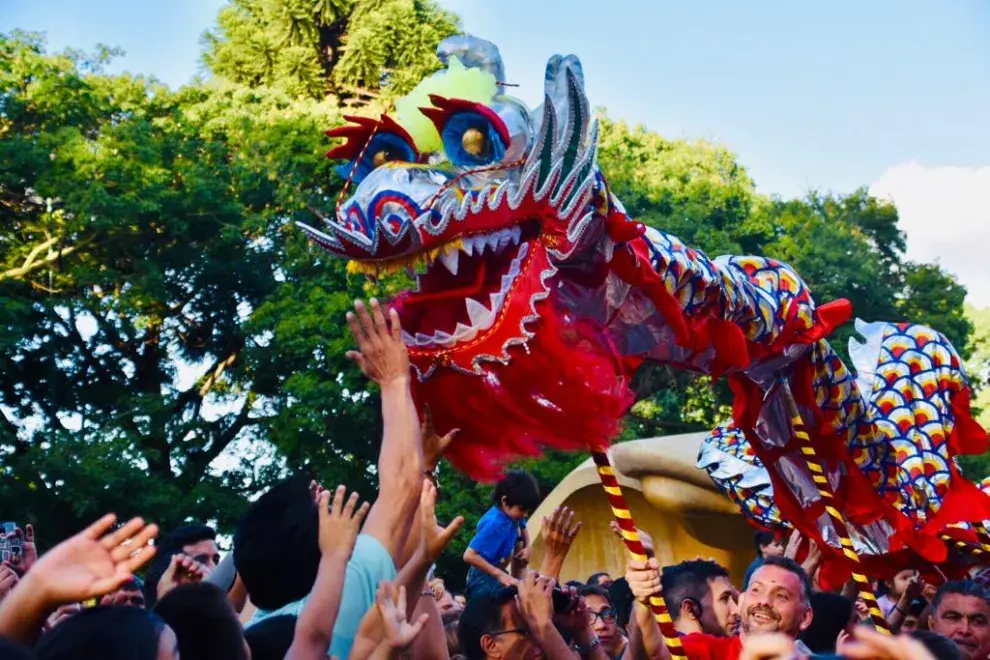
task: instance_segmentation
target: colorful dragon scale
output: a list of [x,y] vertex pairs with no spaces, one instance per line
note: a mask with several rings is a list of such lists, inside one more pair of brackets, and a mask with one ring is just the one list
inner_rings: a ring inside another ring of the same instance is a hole
[[[853,383],[834,354],[822,362],[832,364],[821,371],[831,385],[815,387],[820,395],[832,391],[833,396],[818,399],[822,410],[844,408],[844,413],[831,415],[834,428],[843,430],[853,462],[865,473],[880,496],[911,520],[917,532],[928,537],[947,536],[976,543],[977,539],[958,530],[971,530],[974,524],[987,525],[986,497],[973,491],[988,489],[985,482],[976,487],[964,479],[955,458],[964,453],[982,453],[986,448],[986,435],[970,418],[968,381],[955,349],[943,334],[923,325],[904,323],[866,323],[857,319],[856,327],[863,340],[850,339],[849,353],[858,373]],[[697,466],[707,470],[718,487],[737,503],[750,520],[761,528],[780,529],[787,527],[776,508],[767,506],[775,500],[770,474],[742,432],[731,423],[717,427],[703,443]],[[876,554],[876,548],[857,543],[857,551],[863,555]]]
[[414,397],[431,412],[437,431],[462,430],[446,455],[454,465],[476,479],[494,479],[508,460],[553,449],[596,448],[616,435],[631,399],[627,379],[644,359],[718,376],[728,374],[735,394],[734,425],[768,469],[779,514],[816,539],[830,536],[809,471],[790,439],[791,420],[785,405],[783,383],[808,425],[811,440],[828,468],[837,506],[877,556],[911,548],[937,560],[946,548],[919,538],[912,523],[870,479],[883,469],[884,439],[861,422],[865,407],[853,379],[823,338],[851,316],[848,302],[816,306],[803,280],[785,264],[764,257],[708,257],[673,236],[630,219],[597,166],[598,124],[589,108],[578,58],[553,56],[546,67],[543,105],[534,111],[507,94],[501,58],[493,44],[464,36],[440,44],[440,60],[447,65],[397,102],[395,114],[356,118],[327,134],[346,140],[327,155],[347,161],[339,170],[349,178],[334,214],[321,228],[302,227],[319,246],[350,261],[350,270],[375,274],[405,269],[416,277],[416,286],[392,302],[401,317],[414,375]]

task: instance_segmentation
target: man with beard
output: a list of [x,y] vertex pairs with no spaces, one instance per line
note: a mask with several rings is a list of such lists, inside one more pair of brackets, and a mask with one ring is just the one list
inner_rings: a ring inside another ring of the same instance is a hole
[[979,583],[969,580],[946,583],[939,589],[932,602],[929,623],[930,630],[950,638],[956,643],[966,660],[985,660],[990,654],[990,593]]
[[[718,636],[701,633],[684,636],[681,640],[688,660],[738,660],[747,638],[764,634],[781,633],[796,640],[800,632],[808,627],[813,619],[810,605],[811,583],[807,574],[801,566],[789,558],[771,556],[754,572],[748,588],[739,598],[740,631],[738,636]],[[643,633],[642,637],[647,657],[669,660],[669,654],[646,604],[649,596],[661,586],[656,558],[645,562],[629,561],[626,577],[637,600],[635,611],[636,621]],[[808,654],[807,648],[798,640],[797,647],[801,653]]]
[[727,569],[713,561],[698,559],[663,568],[661,579],[663,593],[674,620],[675,629],[683,636],[702,634],[718,636],[731,636],[737,634],[740,621],[738,605],[738,592],[731,583]]

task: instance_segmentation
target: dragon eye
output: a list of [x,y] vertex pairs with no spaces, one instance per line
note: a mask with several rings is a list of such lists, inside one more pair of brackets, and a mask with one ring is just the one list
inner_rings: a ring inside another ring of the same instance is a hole
[[420,111],[433,122],[440,134],[444,151],[450,162],[459,167],[475,167],[488,165],[502,160],[505,155],[510,139],[509,133],[503,121],[496,111],[486,105],[460,99],[450,99],[431,94],[432,107],[421,107]]
[[356,183],[360,183],[371,171],[389,162],[417,162],[419,155],[408,133],[388,115],[382,115],[380,119],[346,116],[350,124],[328,131],[327,135],[334,138],[344,138],[346,143],[331,150],[327,155],[331,158],[342,158],[348,161],[337,168],[337,172],[345,179],[350,178]]
[[357,164],[352,161],[344,165],[340,171],[349,174],[352,169],[354,183],[359,183],[372,171],[390,162],[414,162],[418,159],[416,153],[412,146],[401,137],[395,134],[382,132],[374,135]]
[[505,153],[505,143],[489,118],[483,114],[467,111],[451,115],[447,120],[441,135],[445,151],[452,164],[461,167],[470,167],[488,165],[501,159]]

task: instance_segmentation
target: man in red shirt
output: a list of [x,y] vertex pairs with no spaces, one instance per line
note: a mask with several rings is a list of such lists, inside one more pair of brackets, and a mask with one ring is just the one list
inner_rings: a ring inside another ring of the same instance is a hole
[[[744,643],[749,636],[781,632],[794,640],[813,621],[810,603],[811,584],[807,574],[799,564],[785,557],[767,557],[765,563],[754,572],[747,589],[740,597],[739,606],[741,628],[738,636],[727,637],[696,633],[681,637],[688,660],[738,660]],[[669,656],[660,636],[658,628],[645,603],[647,598],[660,587],[657,560],[651,559],[647,562],[629,561],[626,578],[637,601],[635,616],[640,629],[647,656],[667,660]]]

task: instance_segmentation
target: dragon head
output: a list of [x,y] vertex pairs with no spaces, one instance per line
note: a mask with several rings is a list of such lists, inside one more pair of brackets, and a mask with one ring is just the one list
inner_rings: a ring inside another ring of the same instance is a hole
[[584,91],[581,65],[574,56],[552,58],[546,67],[545,100],[541,110],[531,113],[522,102],[505,94],[501,58],[494,44],[461,35],[442,42],[438,54],[447,67],[421,82],[410,94],[395,103],[395,112],[377,119],[349,117],[350,124],[327,132],[329,136],[346,140],[327,155],[348,160],[340,169],[354,191],[348,198],[343,192],[335,215],[321,230],[303,227],[316,243],[333,253],[351,260],[350,269],[375,274],[404,268],[416,277],[418,286],[397,301],[413,363],[422,379],[438,365],[479,374],[484,360],[506,360],[508,347],[528,341],[535,303],[546,296],[557,265],[571,258],[595,236],[593,219],[602,213],[604,183],[596,167],[597,122],[591,115]]
[[[404,269],[416,278],[416,287],[395,299],[417,383],[417,398],[430,409],[438,431],[457,427],[472,440],[456,443],[447,457],[476,477],[493,477],[498,463],[513,455],[537,453],[539,445],[576,448],[594,436],[599,443],[614,433],[628,399],[613,352],[599,328],[587,323],[559,293],[567,290],[561,271],[595,276],[611,246],[605,221],[621,210],[609,194],[596,162],[598,124],[588,108],[581,65],[575,56],[553,56],[546,66],[544,103],[535,111],[506,93],[502,61],[495,45],[466,35],[442,41],[437,54],[445,66],[395,103],[395,111],[377,118],[348,117],[350,123],[327,133],[345,141],[327,154],[346,161],[339,170],[347,180],[333,218],[324,218],[325,228],[302,227],[319,246],[350,261],[349,270],[374,274]],[[499,418],[499,429],[480,428],[478,419]],[[563,361],[582,365],[561,372]]]

